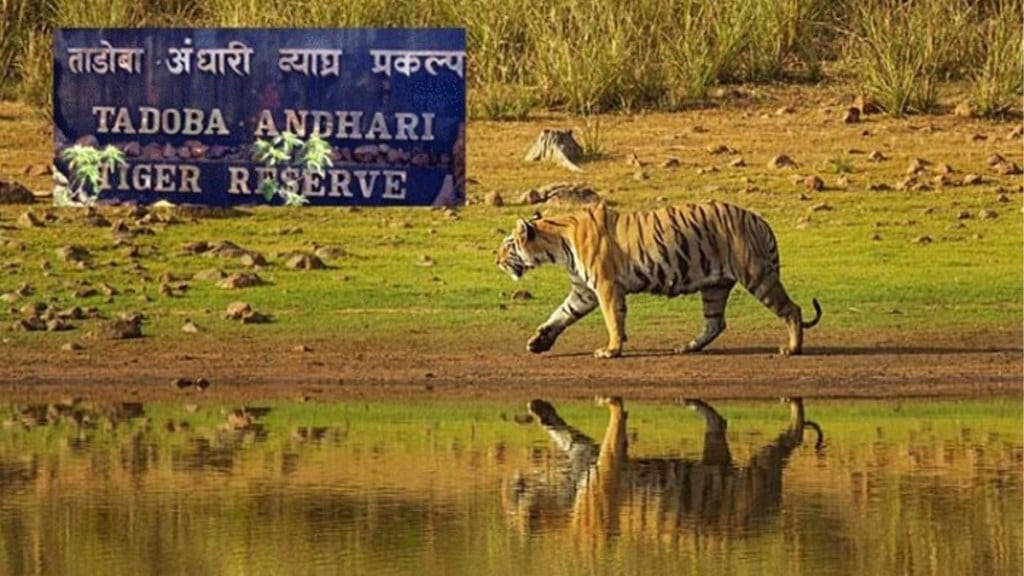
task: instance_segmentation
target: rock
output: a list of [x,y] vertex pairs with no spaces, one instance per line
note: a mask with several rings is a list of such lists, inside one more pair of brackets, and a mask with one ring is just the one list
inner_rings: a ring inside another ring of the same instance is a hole
[[197,377],[194,382],[196,389],[202,392],[209,388],[211,384],[209,380],[203,377]]
[[43,221],[31,211],[27,211],[21,214],[17,220],[17,224],[21,227],[26,228],[31,228],[42,227],[45,225]]
[[316,243],[310,243],[309,248],[313,254],[325,260],[329,260],[343,258],[348,255],[347,251],[343,248],[339,246],[327,245],[320,245]]
[[669,169],[670,168],[675,168],[680,166],[680,162],[679,158],[675,157],[670,157],[662,162],[660,165],[661,168]]
[[626,164],[631,167],[636,168],[643,168],[646,164],[645,162],[641,161],[634,151],[627,155],[626,160]]
[[1001,203],[1008,203],[1010,202],[1010,198],[1004,193],[1000,193],[997,197],[997,201]]
[[633,179],[637,181],[644,181],[649,179],[649,176],[646,171],[639,170],[633,173]]
[[35,203],[35,196],[30,190],[20,183],[4,181],[0,180],[0,204],[31,204]]
[[1024,134],[1024,125],[1018,124],[1007,134],[1007,139],[1011,140],[1020,139]]
[[97,212],[91,211],[86,214],[85,220],[88,225],[96,227],[107,227],[111,225],[110,221],[105,217]]
[[202,329],[190,319],[186,318],[181,328],[182,332],[193,334],[199,333]]
[[848,177],[844,176],[839,176],[836,180],[836,187],[840,189],[847,189],[850,183]]
[[248,252],[239,257],[240,264],[245,267],[251,268],[258,267],[263,267],[267,265],[267,261],[263,255],[257,252]]
[[108,339],[132,339],[142,337],[142,316],[138,314],[126,313],[120,318],[108,321],[101,326],[101,335]]
[[132,233],[128,225],[124,219],[117,219],[111,226],[111,233],[116,236],[121,235],[126,235]]
[[245,302],[237,301],[229,304],[225,313],[225,318],[239,320],[244,316],[253,312],[251,305]]
[[436,265],[436,261],[428,255],[423,255],[417,260],[416,264],[419,266],[428,267],[432,267]]
[[789,115],[795,113],[795,109],[793,106],[785,105],[775,110],[775,115],[780,116],[785,115]]
[[38,316],[29,316],[15,322],[13,329],[20,331],[41,331],[46,329],[46,324],[44,320]]
[[847,108],[843,115],[842,121],[847,124],[858,123],[860,120],[861,112],[859,108],[851,107]]
[[999,154],[995,153],[986,158],[986,162],[988,166],[993,167],[1006,163],[1006,159]]
[[877,114],[883,111],[881,106],[872,97],[862,94],[857,96],[853,105],[860,110],[861,114],[864,115]]
[[90,255],[88,250],[81,246],[75,245],[67,245],[60,248],[56,251],[57,256],[64,262],[69,263],[76,263],[85,261],[89,259]]
[[740,168],[746,166],[745,160],[741,156],[729,162],[728,166],[734,168]]
[[77,289],[73,294],[75,298],[83,299],[93,297],[97,295],[98,291],[94,288],[88,286],[84,286]]
[[979,212],[979,217],[984,220],[990,220],[998,218],[998,213],[992,210],[988,209],[984,209]]
[[819,203],[812,206],[810,210],[812,212],[819,212],[832,211],[833,207],[827,203]]
[[996,166],[995,171],[1000,175],[1018,175],[1022,174],[1022,170],[1020,166],[1014,162],[1006,162]]
[[797,163],[787,155],[781,154],[772,158],[769,162],[767,166],[771,168],[781,169],[786,168],[794,168],[798,167]]
[[712,145],[709,145],[705,148],[708,153],[715,155],[729,154],[730,155],[736,154],[739,152],[737,150],[727,145],[723,144],[716,144]]
[[192,387],[194,384],[192,380],[187,378],[179,377],[173,379],[171,383],[172,386],[180,390],[183,390]]
[[285,263],[285,267],[294,270],[309,270],[324,269],[327,267],[320,258],[312,254],[299,253],[291,256]]
[[874,162],[881,162],[889,159],[882,152],[875,150],[870,152],[868,156],[869,161]]
[[948,175],[954,173],[955,171],[951,165],[944,163],[939,163],[934,166],[934,173],[941,175]]
[[67,342],[61,346],[60,350],[63,352],[75,352],[83,350],[84,348],[82,345],[76,342]]
[[570,170],[578,172],[583,170],[576,163],[583,155],[583,150],[575,140],[571,130],[554,130],[544,129],[525,157],[526,161],[550,160]]
[[251,311],[250,313],[245,315],[240,319],[243,324],[261,324],[270,322],[270,317],[264,314],[255,311]]
[[988,135],[981,133],[974,133],[969,136],[969,141],[973,142],[986,141],[988,140]]
[[908,165],[908,167],[906,170],[906,174],[910,175],[914,175],[925,170],[931,163],[927,160],[920,158],[913,158]]
[[970,219],[972,216],[969,210],[960,210],[957,215],[957,219],[959,220],[963,220]]
[[527,290],[523,289],[519,289],[512,293],[511,300],[518,301],[533,300],[533,294]]
[[54,332],[71,330],[73,327],[60,318],[55,318],[50,320],[46,321],[46,328],[45,328],[47,332]]
[[229,241],[221,241],[216,243],[209,245],[207,250],[203,254],[208,257],[217,257],[237,259],[250,252]]
[[821,191],[824,187],[824,182],[821,178],[816,175],[811,175],[803,178],[802,182],[804,187],[811,191]]
[[86,316],[83,310],[77,306],[73,306],[57,312],[57,317],[66,320],[80,320],[85,318]]
[[228,276],[219,282],[217,286],[224,289],[235,289],[251,287],[262,285],[262,281],[257,274],[246,272],[238,272]]
[[889,184],[885,183],[871,183],[868,187],[868,191],[889,191],[893,188]]
[[202,281],[218,281],[226,277],[226,273],[218,268],[208,268],[198,272],[193,275],[193,280]]
[[496,207],[502,207],[504,203],[502,196],[496,191],[492,191],[485,194],[484,199],[484,203],[489,206]]
[[933,238],[929,235],[922,235],[914,238],[912,242],[921,245],[927,245],[933,242]]

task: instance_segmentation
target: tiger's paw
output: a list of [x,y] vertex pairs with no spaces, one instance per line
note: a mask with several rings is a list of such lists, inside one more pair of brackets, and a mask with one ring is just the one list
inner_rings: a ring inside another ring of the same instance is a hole
[[527,350],[532,353],[541,353],[551,349],[557,339],[559,333],[554,330],[540,328],[533,337],[530,338],[527,344]]
[[675,353],[680,354],[691,353],[700,351],[704,347],[699,345],[696,341],[691,341],[684,345],[677,346],[674,350]]
[[604,347],[606,348],[601,348],[594,351],[594,358],[616,358],[621,356],[622,352],[621,348],[612,348]]

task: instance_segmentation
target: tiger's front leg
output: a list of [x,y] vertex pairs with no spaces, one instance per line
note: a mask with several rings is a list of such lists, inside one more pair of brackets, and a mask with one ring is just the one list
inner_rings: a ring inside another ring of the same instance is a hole
[[615,358],[621,356],[623,344],[625,340],[625,328],[626,306],[624,292],[611,282],[608,286],[598,286],[598,298],[605,321],[610,341],[606,347],[595,350],[594,356],[598,358]]
[[554,311],[546,322],[537,328],[536,333],[528,340],[527,349],[533,353],[541,353],[551,349],[559,336],[565,329],[595,309],[598,305],[598,299],[595,293],[582,283],[574,283],[569,294],[560,306]]

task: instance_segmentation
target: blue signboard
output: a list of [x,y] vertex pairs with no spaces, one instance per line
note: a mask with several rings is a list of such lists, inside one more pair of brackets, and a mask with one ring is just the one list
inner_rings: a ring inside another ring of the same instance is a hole
[[[220,205],[282,202],[283,195],[264,194],[267,189],[287,190],[314,205],[462,205],[465,197],[465,34],[463,29],[203,29],[60,29],[54,37],[54,109],[56,164],[68,181],[76,182],[64,150],[75,145],[102,149],[109,145],[121,151],[124,162],[105,169],[92,198],[115,201],[194,203]],[[298,142],[300,148],[316,138],[327,143],[330,165],[311,170],[299,155],[275,162],[258,153],[260,146]]]

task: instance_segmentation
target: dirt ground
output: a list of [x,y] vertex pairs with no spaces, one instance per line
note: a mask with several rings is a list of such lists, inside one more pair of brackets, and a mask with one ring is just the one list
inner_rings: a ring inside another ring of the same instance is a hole
[[[96,401],[169,401],[204,398],[227,402],[282,400],[336,401],[465,400],[519,401],[537,396],[561,399],[585,399],[600,393],[616,393],[638,401],[669,402],[683,397],[765,399],[788,395],[824,398],[942,397],[951,398],[1020,397],[1022,389],[1022,333],[1018,331],[1005,333],[954,334],[908,339],[906,334],[875,334],[852,341],[836,341],[809,333],[804,356],[783,358],[763,341],[745,342],[739,333],[701,354],[673,355],[666,349],[627,349],[627,356],[613,360],[593,359],[579,340],[558,345],[555,353],[532,355],[519,346],[485,343],[441,349],[426,340],[304,342],[307,350],[249,342],[225,342],[212,349],[208,343],[169,346],[156,339],[97,342],[80,352],[39,351],[7,353],[0,369],[0,397],[10,401],[53,401],[75,396]],[[207,378],[212,385],[203,392],[173,385],[175,378]]]

